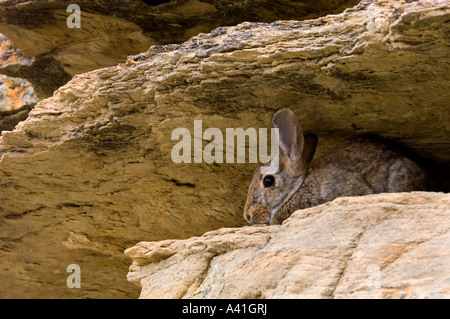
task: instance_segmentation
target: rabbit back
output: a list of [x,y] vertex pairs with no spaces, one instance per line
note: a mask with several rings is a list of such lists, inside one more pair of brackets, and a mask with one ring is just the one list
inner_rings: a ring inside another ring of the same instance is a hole
[[356,196],[383,193],[419,191],[425,191],[432,188],[432,182],[426,171],[410,157],[404,155],[404,151],[386,141],[373,137],[365,137],[352,138],[335,147],[329,152],[313,161],[301,186],[280,208],[273,217],[271,223],[278,224],[288,217],[296,210],[323,204],[339,197],[348,196]]

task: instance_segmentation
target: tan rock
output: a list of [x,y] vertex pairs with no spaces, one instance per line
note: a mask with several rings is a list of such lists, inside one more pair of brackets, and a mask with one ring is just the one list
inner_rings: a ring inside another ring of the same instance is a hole
[[[342,14],[304,21],[280,21],[272,24],[244,23],[234,27],[220,28],[209,34],[200,35],[180,45],[154,46],[149,51],[130,58],[127,63],[78,75],[33,109],[26,121],[22,122],[11,132],[4,132],[0,139],[0,295],[6,297],[80,297],[87,298],[138,297],[139,289],[125,279],[130,260],[122,252],[137,242],[187,238],[223,227],[237,227],[246,225],[241,213],[248,186],[255,164],[175,164],[171,159],[171,149],[177,143],[170,138],[174,128],[186,127],[192,132],[194,119],[203,119],[203,127],[229,128],[268,127],[273,110],[289,105],[298,116],[304,129],[319,135],[319,153],[343,137],[364,132],[371,132],[404,143],[420,154],[434,156],[444,162],[450,160],[449,91],[448,17],[450,10],[447,1],[365,1]],[[68,289],[66,267],[77,263],[81,269],[81,289]],[[245,228],[234,232],[256,232],[249,237],[259,248],[274,229]],[[173,250],[163,249],[151,256],[152,260],[168,260]],[[190,268],[203,272],[201,263]],[[311,263],[310,272],[321,265]],[[330,287],[326,276],[322,286]],[[289,260],[290,252],[284,252]]]
[[[282,226],[263,226],[223,229],[185,240],[169,240],[157,242],[142,242],[124,252],[134,260],[127,279],[142,286],[141,298],[450,298],[450,194],[417,192],[413,193],[386,194],[341,198],[320,206],[295,212]],[[160,251],[169,252],[161,256]],[[156,253],[160,258],[153,258]]]
[[71,29],[67,27],[67,20],[72,21],[70,16],[74,11],[68,7],[73,2],[67,1],[35,0],[29,1],[3,0],[0,9],[0,31],[21,48],[28,55],[34,59],[32,65],[5,70],[9,76],[24,77],[33,83],[38,93],[44,97],[51,96],[56,89],[66,83],[73,75],[124,62],[129,55],[146,51],[150,45],[162,45],[170,43],[181,43],[198,34],[211,32],[215,27],[233,25],[246,21],[271,22],[284,19],[310,19],[333,13],[340,13],[345,9],[357,4],[358,0],[297,1],[287,0],[272,1],[262,0],[243,1],[237,0],[170,0],[152,1],[130,0],[80,0],[75,2],[80,8],[80,28]]

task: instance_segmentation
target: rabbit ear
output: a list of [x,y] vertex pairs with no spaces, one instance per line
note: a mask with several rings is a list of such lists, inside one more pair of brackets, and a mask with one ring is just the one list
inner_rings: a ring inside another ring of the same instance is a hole
[[[275,113],[272,118],[272,126],[279,129],[279,139],[280,159],[280,163],[290,176],[297,177],[307,171],[302,155],[305,141],[301,127],[294,113],[288,108],[284,108]],[[310,152],[308,150],[308,157],[310,156]],[[307,149],[310,149],[309,145]]]
[[309,167],[311,163],[315,153],[318,140],[317,136],[312,134],[304,134],[304,146],[303,151],[301,157],[303,163],[302,164],[305,168],[305,172]]

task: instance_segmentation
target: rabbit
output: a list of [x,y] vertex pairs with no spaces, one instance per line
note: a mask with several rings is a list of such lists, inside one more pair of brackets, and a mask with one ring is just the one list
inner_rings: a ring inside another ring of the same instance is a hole
[[291,109],[285,108],[277,111],[272,118],[272,126],[279,129],[279,170],[274,174],[261,174],[263,166],[255,170],[249,188],[244,210],[244,218],[251,224],[280,224],[291,215],[294,211],[319,205],[343,196],[357,196],[370,194],[396,192],[425,191],[432,187],[432,182],[427,172],[414,161],[386,141],[376,137],[357,137],[347,140],[334,148],[328,153],[312,161],[318,140],[316,136],[311,134],[303,134],[302,129]]

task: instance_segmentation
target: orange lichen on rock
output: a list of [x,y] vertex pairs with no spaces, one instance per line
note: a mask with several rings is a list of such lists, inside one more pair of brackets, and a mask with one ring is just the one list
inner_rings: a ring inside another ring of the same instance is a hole
[[1,45],[0,46],[0,67],[4,67],[8,65],[18,63],[19,61],[19,54],[20,54],[17,50],[17,49],[12,43],[12,42],[3,37],[3,39],[0,38]]
[[393,297],[397,297],[402,294],[407,294],[411,292],[412,288],[413,287],[408,287],[404,288],[393,288],[385,289],[381,291],[381,294],[386,297],[390,296]]
[[0,75],[0,111],[8,111],[17,109],[21,108],[26,105],[33,104],[35,103],[36,99],[34,91],[30,83],[22,79],[15,79]]

